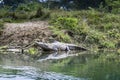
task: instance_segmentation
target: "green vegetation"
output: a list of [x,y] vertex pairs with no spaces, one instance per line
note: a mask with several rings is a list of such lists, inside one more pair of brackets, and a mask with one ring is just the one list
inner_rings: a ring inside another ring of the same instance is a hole
[[0,21],[0,36],[2,34],[3,30],[4,26],[3,28],[4,22]]
[[91,10],[74,11],[66,12],[68,11],[57,11],[53,13],[51,13],[51,17],[50,24],[54,26],[53,27],[52,29],[56,31],[57,30],[64,31],[62,30],[70,31],[75,36],[73,36],[68,33],[69,39],[73,39],[67,42],[75,40],[73,41],[78,42],[82,44],[83,42],[87,45],[85,46],[95,46],[95,45],[99,48],[117,48],[119,46],[120,36],[120,16],[119,14],[107,13],[100,12],[91,8],[89,9]]
[[39,53],[37,52],[39,51],[35,48],[29,48],[27,52],[31,54],[32,55]]
[[0,8],[0,17],[2,21],[7,22],[14,22],[18,21],[19,22],[34,19],[32,18],[37,18],[44,19],[49,17],[49,11],[41,8],[43,7],[38,3],[34,2],[35,3],[21,4],[14,10],[10,9],[12,8],[8,6],[4,6],[3,8]]
[[[4,5],[1,9],[0,7],[0,34],[2,33],[3,23],[6,22],[11,22],[9,23],[16,22],[21,22],[31,20],[45,20],[49,21],[49,22],[52,27],[49,28],[53,31],[53,35],[52,37],[59,41],[75,43],[81,44],[88,48],[96,46],[96,49],[102,48],[106,48],[113,49],[118,48],[120,45],[120,21],[119,6],[119,2],[118,0],[109,2],[110,1],[105,0],[106,5],[105,6],[101,3],[97,9],[91,8],[92,7],[87,7],[87,10],[77,10],[79,11],[73,10],[69,11],[59,10],[50,10],[43,8],[43,5],[36,2],[24,3],[20,4],[14,9],[12,9],[13,6]],[[112,8],[111,12],[107,11],[110,10],[107,8],[111,7],[113,7]],[[76,2],[74,4],[78,2],[76,0]],[[76,4],[79,5],[81,4]]]
[[71,38],[67,33],[66,34],[64,30],[62,31],[58,30],[60,29],[55,28],[52,26],[50,26],[50,30],[51,29],[53,33],[53,37],[54,37],[58,40],[65,42],[71,42]]
[[3,24],[4,24],[1,20],[0,22],[0,28],[3,28]]

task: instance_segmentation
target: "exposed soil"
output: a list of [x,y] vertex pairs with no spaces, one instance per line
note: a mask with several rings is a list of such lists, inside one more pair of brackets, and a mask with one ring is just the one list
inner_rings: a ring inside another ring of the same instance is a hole
[[49,41],[49,40],[51,37],[52,32],[49,30],[48,26],[49,26],[47,22],[45,21],[36,21],[38,22],[34,21],[36,22],[32,22],[16,23],[5,23],[4,27],[5,27],[4,31],[3,32],[2,37],[0,37],[0,44],[2,45],[11,44],[15,44],[20,46],[22,45],[26,45],[35,40],[36,39],[43,42]]

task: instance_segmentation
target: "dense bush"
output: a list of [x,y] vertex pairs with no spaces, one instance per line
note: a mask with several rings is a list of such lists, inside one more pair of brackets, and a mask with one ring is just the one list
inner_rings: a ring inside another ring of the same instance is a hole
[[0,29],[2,29],[4,25],[4,22],[2,21],[0,21]]
[[8,17],[7,16],[8,12],[9,14],[9,9],[11,8],[9,8],[6,6],[2,8],[0,8],[0,18]]
[[13,8],[9,6],[6,6],[0,9],[0,18],[4,18],[2,19],[6,21],[4,22],[10,22],[18,20],[21,21],[32,19],[37,18],[45,19],[49,17],[50,14],[48,10],[43,9],[41,5],[38,3],[34,2],[32,3],[24,4],[20,4],[15,10],[11,9]]
[[57,40],[65,42],[71,42],[72,39],[71,38],[68,34],[64,32],[64,29],[63,31],[58,29],[58,28],[53,27],[55,26],[50,26],[50,30],[51,29],[53,33],[53,37]]
[[120,13],[120,0],[105,0],[108,10],[113,13]]
[[2,34],[3,30],[4,26],[3,28],[4,22],[0,21],[0,36]]
[[[18,7],[16,10],[16,14],[19,14],[15,17],[20,18],[30,19],[35,18],[48,18],[50,13],[44,10],[40,4],[38,3],[28,3],[30,4],[25,5],[27,4],[22,4],[19,6]],[[20,13],[20,17],[19,15]],[[21,15],[21,13],[22,13],[22,14]],[[28,14],[29,14],[29,15],[28,16]]]
[[78,25],[78,21],[77,18],[73,18],[65,17],[59,17],[59,19],[58,17],[54,23],[56,26],[57,24],[59,29],[64,29],[75,30]]

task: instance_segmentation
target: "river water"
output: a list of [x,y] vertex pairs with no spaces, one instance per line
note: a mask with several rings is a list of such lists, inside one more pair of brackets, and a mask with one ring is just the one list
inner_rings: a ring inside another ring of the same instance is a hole
[[0,53],[0,80],[120,80],[120,56],[118,53],[114,52],[102,52],[102,51],[97,53],[93,52],[69,52],[51,53],[42,53],[45,54],[38,57],[38,56],[16,53]]

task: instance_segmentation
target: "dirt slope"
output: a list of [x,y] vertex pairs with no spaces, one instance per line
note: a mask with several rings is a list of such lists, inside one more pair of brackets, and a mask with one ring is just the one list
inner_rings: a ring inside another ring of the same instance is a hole
[[48,23],[44,21],[38,21],[36,22],[32,22],[16,23],[5,23],[4,27],[5,27],[4,31],[3,32],[2,37],[0,37],[0,44],[3,45],[7,44],[11,44],[24,45],[22,44],[26,45],[33,41],[33,40],[38,39],[40,41],[44,41],[42,42],[47,41],[49,41],[50,38],[52,33],[51,32],[48,28]]

